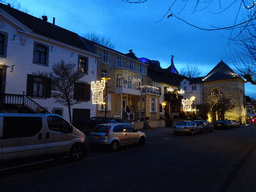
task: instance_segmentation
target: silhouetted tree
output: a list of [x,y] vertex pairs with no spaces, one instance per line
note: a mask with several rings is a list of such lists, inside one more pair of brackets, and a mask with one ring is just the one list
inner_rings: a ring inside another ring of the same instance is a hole
[[52,79],[52,91],[53,89],[52,95],[56,100],[58,102],[68,107],[69,115],[69,119],[71,123],[71,105],[73,105],[77,103],[77,102],[74,98],[74,88],[75,82],[84,76],[82,72],[74,69],[77,68],[76,64],[72,64],[70,63],[66,64],[62,61],[53,65],[52,70],[53,72],[49,75]]
[[191,67],[187,66],[183,68],[182,68],[180,72],[180,75],[187,76],[185,77],[192,78],[199,77],[201,74],[201,72],[199,68],[195,66]]
[[88,33],[84,35],[85,38],[101,45],[108,47],[112,49],[114,49],[114,45],[110,42],[111,41],[103,36],[98,35],[94,33]]

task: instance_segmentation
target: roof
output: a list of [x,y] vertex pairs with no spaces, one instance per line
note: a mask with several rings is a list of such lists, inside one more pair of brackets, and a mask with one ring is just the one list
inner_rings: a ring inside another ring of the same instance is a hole
[[167,68],[167,72],[168,71],[172,73],[179,74],[179,73],[175,66],[174,65],[173,58],[175,57],[172,55],[171,61],[171,65]]
[[239,78],[243,79],[239,76],[239,75],[232,70],[229,66],[222,61],[220,61],[202,80],[203,82],[212,81],[228,79]]
[[94,51],[87,47],[88,45],[84,42],[88,42],[86,40],[82,41],[79,35],[73,32],[67,30],[56,25],[43,20],[30,15],[25,13],[6,5],[0,3],[0,8],[17,20],[30,29],[35,33],[66,44],[91,52]]
[[159,67],[160,68],[148,68],[148,76],[154,81],[167,84],[178,86],[180,86],[180,82],[187,77],[178,74],[172,73],[166,69],[163,69]]

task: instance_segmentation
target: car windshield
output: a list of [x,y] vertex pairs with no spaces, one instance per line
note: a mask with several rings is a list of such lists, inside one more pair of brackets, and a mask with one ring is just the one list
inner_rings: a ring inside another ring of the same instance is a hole
[[109,126],[105,125],[97,125],[94,129],[93,133],[94,132],[105,133],[107,133]]
[[185,125],[186,127],[187,123],[188,122],[183,121],[179,121],[175,124],[178,125]]

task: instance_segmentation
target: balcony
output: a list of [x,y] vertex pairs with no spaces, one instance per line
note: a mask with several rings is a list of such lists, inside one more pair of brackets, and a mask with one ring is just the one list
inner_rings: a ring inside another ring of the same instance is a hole
[[157,95],[161,95],[161,89],[158,87],[146,85],[142,86],[140,86],[141,92],[141,94],[150,94]]

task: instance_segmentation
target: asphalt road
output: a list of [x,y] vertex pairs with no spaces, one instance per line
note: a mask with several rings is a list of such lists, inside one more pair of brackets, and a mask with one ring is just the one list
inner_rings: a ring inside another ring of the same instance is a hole
[[5,192],[10,191],[38,192],[43,191],[51,192],[62,191],[64,192],[95,191],[156,191],[226,191],[243,165],[245,157],[256,147],[256,128],[250,127],[245,127],[229,130],[217,130],[211,133],[199,134],[192,136],[175,136],[170,128],[155,130],[145,130],[148,137],[145,146],[141,147],[133,146],[125,147],[114,153],[98,150],[94,151],[90,150],[86,157],[82,161],[70,162],[66,159],[53,161],[2,171],[0,171],[0,189]]

